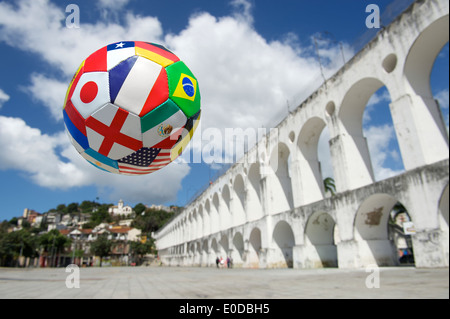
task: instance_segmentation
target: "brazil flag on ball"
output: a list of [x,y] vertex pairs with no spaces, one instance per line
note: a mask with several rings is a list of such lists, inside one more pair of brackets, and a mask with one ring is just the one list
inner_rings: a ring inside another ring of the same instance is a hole
[[179,61],[167,67],[166,68],[168,78],[169,90],[169,98],[175,102],[186,115],[188,118],[197,113],[200,109],[200,94],[197,81],[193,74],[183,62]]

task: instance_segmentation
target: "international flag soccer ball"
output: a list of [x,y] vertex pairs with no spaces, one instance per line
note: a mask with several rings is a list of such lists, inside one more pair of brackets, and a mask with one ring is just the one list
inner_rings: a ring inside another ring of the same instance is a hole
[[68,134],[77,151],[88,161],[98,168],[114,173],[130,175],[148,174],[160,169],[178,157],[189,142],[200,120],[200,94],[197,80],[187,66],[174,54],[159,44],[136,41],[125,41],[108,45],[91,54],[80,66],[69,85],[66,95],[63,112],[64,120]]

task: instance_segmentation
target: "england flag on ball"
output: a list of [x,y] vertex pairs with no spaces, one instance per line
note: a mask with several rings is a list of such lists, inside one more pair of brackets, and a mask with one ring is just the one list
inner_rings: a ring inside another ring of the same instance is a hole
[[140,118],[112,104],[108,103],[86,120],[86,128],[89,144],[92,149],[105,156],[115,160],[125,157],[138,150],[143,147],[142,138],[140,131]]

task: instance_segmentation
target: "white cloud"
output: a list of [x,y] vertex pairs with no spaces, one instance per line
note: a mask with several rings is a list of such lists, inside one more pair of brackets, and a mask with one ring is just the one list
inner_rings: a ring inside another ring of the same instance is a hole
[[[239,127],[245,129],[249,127],[256,129],[262,126],[273,127],[287,115],[287,101],[290,101],[291,108],[297,106],[300,101],[310,95],[321,83],[319,67],[316,59],[305,50],[305,56],[299,56],[298,44],[294,45],[295,38],[291,37],[289,42],[274,41],[269,43],[245,21],[231,17],[216,18],[207,13],[203,13],[191,18],[187,27],[178,34],[170,34],[165,37],[165,42],[184,60],[198,78],[202,95],[202,121],[204,129],[215,127],[221,129]],[[334,55],[333,60],[339,59],[338,51],[333,48]],[[338,62],[329,67],[337,68]]]
[[128,0],[99,0],[98,5],[102,8],[112,9],[117,10],[122,8],[130,1]]
[[1,89],[0,90],[0,108],[2,107],[4,103],[8,101],[10,98],[11,97],[7,94]]
[[442,109],[449,109],[449,89],[445,89],[438,92],[435,97],[439,104]]
[[62,134],[51,136],[44,134],[38,129],[29,127],[22,119],[2,116],[0,116],[0,150],[0,169],[12,169],[26,172],[35,183],[39,185],[52,188],[57,187],[65,188],[75,186],[83,182],[83,173],[76,170],[76,166],[72,163],[62,161],[55,152],[56,148],[63,146],[67,141]]
[[[272,127],[285,117],[287,111],[286,102],[294,108],[321,84],[320,69],[312,46],[302,48],[297,37],[291,34],[279,41],[268,42],[253,27],[252,7],[247,0],[232,0],[234,10],[230,16],[217,18],[207,13],[198,13],[190,18],[188,25],[178,34],[164,34],[160,21],[155,17],[139,16],[129,12],[123,13],[122,21],[101,19],[94,24],[81,21],[80,28],[66,28],[64,11],[47,0],[21,0],[15,6],[0,2],[0,40],[15,48],[36,54],[36,59],[48,64],[49,74],[33,73],[26,91],[48,108],[53,118],[61,119],[61,110],[67,85],[78,66],[89,54],[107,44],[126,39],[131,39],[158,42],[173,50],[189,67],[198,78],[202,99],[202,128],[224,128],[258,128],[262,126]],[[137,179],[104,173],[94,168],[78,155],[63,134],[48,136],[16,119],[8,120],[20,127],[22,136],[10,136],[10,141],[15,141],[25,149],[28,143],[36,143],[30,151],[39,165],[33,165],[20,161],[14,162],[15,157],[25,154],[2,137],[2,144],[11,147],[11,155],[2,155],[2,169],[18,169],[28,173],[35,182],[46,187],[69,187],[94,185],[111,194],[125,194],[136,199],[141,196],[163,199],[173,198],[189,170],[187,165],[174,163],[159,172]],[[342,64],[341,47],[325,39],[320,44],[320,55],[326,59],[325,70],[327,75],[334,73]],[[100,3],[102,9],[113,10],[124,7],[128,1],[105,2]],[[347,60],[354,54],[345,44],[343,48]],[[230,141],[218,141],[224,146]]]
[[67,89],[68,83],[57,80],[53,78],[49,78],[42,74],[35,73],[31,75],[31,85],[23,89],[27,92],[35,99],[42,103],[49,111],[53,118],[57,120],[62,120],[62,110],[64,103],[65,94]]
[[65,28],[65,12],[46,0],[23,0],[18,2],[17,8],[6,3],[0,3],[0,41],[4,41],[10,46],[37,54],[37,58],[40,58],[70,79],[83,59],[96,50],[108,44],[126,39],[150,39],[154,41],[158,41],[163,32],[158,18],[136,16],[129,13],[124,14],[124,21],[123,25],[113,22],[98,21],[95,25],[81,22],[80,28]]
[[329,145],[329,141],[330,137],[328,128],[326,127],[325,127],[322,132],[319,139],[318,146],[318,158],[320,162],[320,165],[323,178],[330,177],[334,178],[334,174],[332,166],[330,149]]
[[[82,23],[79,29],[64,28],[64,14],[61,9],[44,0],[22,0],[17,8],[6,4],[0,4],[0,26],[2,30],[0,39],[16,48],[33,52],[66,76],[62,79],[55,79],[45,75],[34,74],[31,79],[30,92],[50,109],[51,114],[59,118],[56,101],[63,101],[65,90],[61,90],[68,82],[82,60],[95,50],[106,44],[125,39],[145,39],[165,44],[184,60],[199,80],[202,97],[202,107],[204,128],[211,127],[225,128],[229,127],[254,128],[275,125],[280,117],[284,118],[286,111],[286,101],[296,96],[295,104],[305,98],[320,84],[319,67],[315,57],[310,55],[310,47],[304,50],[304,56],[298,56],[302,51],[292,35],[289,41],[274,41],[269,43],[254,30],[251,24],[251,6],[247,0],[233,0],[234,9],[233,16],[217,18],[207,13],[202,13],[192,16],[186,28],[178,34],[170,34],[163,37],[162,26],[157,18],[137,16],[127,12],[124,25],[99,20],[96,24]],[[329,73],[335,71],[341,58],[337,44],[333,46],[324,41],[320,52],[330,61],[326,69]],[[44,93],[41,89],[42,85],[37,79],[57,87],[50,92]],[[306,87],[309,89],[300,96],[297,94]],[[23,38],[19,43],[14,39]],[[238,17],[244,14],[245,20]]]
[[239,20],[241,20],[249,24],[253,24],[252,6],[250,2],[246,0],[231,0],[231,4],[234,8],[234,17]]
[[390,154],[392,160],[400,160],[398,153],[392,151],[389,148],[390,141],[395,138],[395,132],[393,126],[386,124],[381,126],[371,126],[366,128],[364,132],[366,136],[373,169],[375,176],[375,180],[379,181],[399,174],[403,171],[393,169],[388,167],[387,162]]
[[81,157],[70,143],[65,132],[52,135],[43,134],[39,129],[29,127],[22,119],[10,117],[0,116],[0,170],[17,170],[26,174],[35,184],[52,189],[69,189],[75,187],[94,185],[98,187],[103,197],[113,200],[121,198],[129,202],[138,202],[144,199],[150,202],[161,202],[174,201],[181,186],[181,181],[189,172],[189,165],[173,163],[157,172],[141,177],[124,176],[101,171],[94,167]]
[[371,121],[371,113],[376,110],[376,106],[380,103],[389,103],[391,102],[391,98],[389,92],[384,88],[383,88],[371,96],[368,102],[365,110],[363,114],[363,124],[366,125]]
[[102,19],[105,21],[111,21],[118,22],[120,21],[124,11],[126,5],[128,4],[129,0],[99,0],[97,4],[97,5],[100,10]]
[[443,89],[436,94],[435,99],[438,101],[447,130],[447,134],[449,131],[449,89]]
[[[181,188],[181,182],[189,173],[190,169],[187,164],[177,163],[172,163],[162,169],[152,174],[137,177],[133,176],[125,176],[103,172],[96,172],[97,174],[101,173],[102,178],[93,182],[98,186],[103,197],[107,197],[113,200],[120,198],[129,202],[137,202],[144,201],[155,203],[160,203],[176,201],[178,192]],[[92,167],[92,169],[98,171],[96,168]]]

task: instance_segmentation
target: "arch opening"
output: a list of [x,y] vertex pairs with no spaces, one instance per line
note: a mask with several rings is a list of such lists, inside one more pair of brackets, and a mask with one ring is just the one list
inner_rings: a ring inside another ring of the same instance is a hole
[[306,248],[303,254],[307,258],[303,263],[304,267],[310,268],[338,267],[337,249],[334,238],[334,232],[336,224],[333,218],[327,212],[316,212],[310,216],[306,225],[305,232],[305,244]]
[[447,15],[431,23],[426,29],[421,32],[410,49],[404,67],[404,72],[414,92],[419,95],[425,97],[432,97],[430,83],[430,75],[436,59],[449,40],[449,16]]
[[293,268],[293,248],[295,245],[295,240],[293,232],[291,226],[285,221],[279,221],[276,225],[273,232],[273,243],[274,251],[273,266],[276,268]]
[[211,213],[211,206],[210,201],[208,198],[205,202],[204,207],[204,228],[203,226],[204,231],[204,235],[210,235],[211,233],[211,216],[210,211]]
[[243,179],[242,175],[238,174],[235,178],[233,185],[234,194],[232,202],[233,202],[233,209],[231,210],[233,214],[233,223],[235,226],[244,224],[246,220],[245,207],[246,207],[245,202],[245,188]]
[[221,230],[226,229],[231,226],[232,212],[230,209],[231,199],[230,189],[229,189],[228,185],[224,185],[223,189],[222,190],[222,202],[219,202],[219,219],[220,217]]
[[334,194],[335,193],[329,193],[324,184],[326,178],[334,180],[334,176],[331,163],[331,155],[329,145],[329,131],[323,119],[317,117],[313,117],[306,122],[301,129],[297,143],[299,154],[298,159],[300,163],[300,182],[302,185],[301,204],[307,204],[319,200],[326,196]]
[[302,203],[311,203],[323,197],[322,176],[320,164],[318,157],[318,142],[322,131],[325,126],[324,120],[315,117],[310,119],[303,125],[298,137],[299,158],[301,170],[300,170],[302,186],[301,188],[302,192]]
[[447,43],[442,49],[437,56],[434,62],[433,67],[430,78],[430,85],[432,93],[434,99],[438,105],[442,118],[444,124],[447,131],[447,136],[449,133],[449,43]]
[[242,234],[238,231],[233,238],[233,251],[231,256],[233,265],[242,266],[242,265],[244,261],[244,243]]
[[387,194],[380,193],[370,196],[362,203],[357,212],[355,219],[355,238],[358,244],[359,263],[363,266],[374,264],[381,266],[414,265],[414,251],[411,236],[414,232],[414,225],[412,220],[405,207],[393,197]]
[[261,232],[259,228],[255,228],[251,231],[249,239],[249,245],[247,255],[247,263],[248,267],[253,268],[259,268],[260,260],[260,256],[262,247],[261,242]]
[[198,221],[197,234],[197,238],[202,238],[204,235],[204,224],[205,220],[203,211],[203,207],[201,204],[198,208]]
[[449,186],[448,183],[443,192],[439,202],[439,212],[440,224],[440,228],[442,235],[442,241],[444,244],[443,248],[444,252],[445,262],[448,267],[449,263]]
[[220,212],[219,208],[220,206],[219,197],[218,193],[214,193],[212,201],[210,219],[211,219],[211,223],[210,230],[211,228],[211,233],[215,233],[219,231],[220,227],[220,217],[219,212]]
[[226,259],[227,255],[228,255],[229,249],[228,237],[225,235],[223,235],[220,240],[219,243],[219,252],[220,256],[222,259]]
[[260,219],[263,215],[263,209],[261,203],[261,194],[260,183],[261,179],[260,170],[260,163],[253,163],[250,167],[248,175],[247,200],[248,203],[247,208],[247,215],[248,221],[252,221]]
[[[383,83],[375,78],[364,78],[355,83],[345,96],[339,115],[344,129],[350,137],[346,142],[346,161],[352,163],[352,169],[343,176],[339,175],[339,179],[346,180],[355,187],[362,186],[394,176],[404,172],[405,168],[396,130],[391,113],[391,94]],[[338,188],[341,181],[336,181]]]
[[375,181],[378,181],[398,175],[404,172],[405,168],[397,136],[390,109],[391,98],[387,89],[384,85],[373,93],[368,101],[363,114],[363,134],[366,139]]
[[220,253],[219,247],[217,242],[216,238],[213,238],[212,242],[211,243],[211,247],[212,253],[215,257],[213,258],[219,257]]
[[270,174],[270,183],[271,213],[274,214],[292,209],[293,205],[292,186],[291,182],[289,162],[290,162],[290,152],[288,147],[283,143],[279,143],[272,152],[270,159],[270,165],[272,170],[275,174]]
[[209,262],[210,262],[208,259],[209,255],[208,257],[209,251],[208,246],[208,242],[205,238],[205,240],[203,240],[201,250],[201,265],[204,266],[208,266]]
[[[420,156],[414,156],[417,158],[424,157],[420,160],[412,161],[411,165],[415,167],[420,165],[432,163],[448,158],[449,139],[448,134],[448,92],[448,79],[449,75],[448,62],[449,18],[448,14],[433,22],[418,35],[410,49],[404,65],[404,73],[409,85],[410,95],[410,99],[415,103],[415,117],[421,120],[415,121],[418,133]],[[433,143],[428,143],[429,140],[433,140]]]

